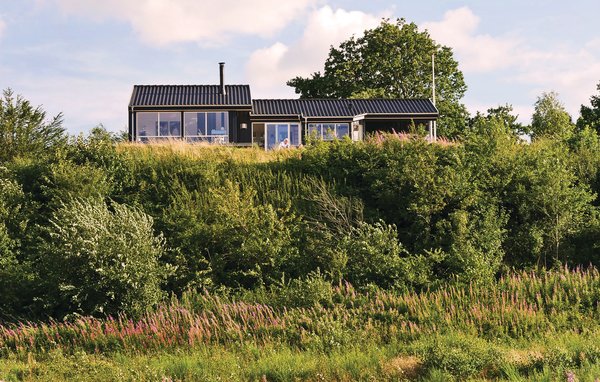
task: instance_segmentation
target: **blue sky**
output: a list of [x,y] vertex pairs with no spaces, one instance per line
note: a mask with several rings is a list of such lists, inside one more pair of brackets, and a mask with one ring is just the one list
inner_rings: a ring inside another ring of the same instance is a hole
[[297,75],[306,75],[322,69],[329,47],[378,24],[383,17],[392,18],[402,17],[428,30],[436,41],[453,49],[468,86],[464,102],[472,113],[508,103],[513,105],[522,122],[528,123],[537,97],[544,91],[557,91],[567,110],[577,119],[580,104],[588,104],[600,80],[600,36],[597,19],[600,9],[599,0],[548,1],[544,0],[464,1],[444,0],[398,1],[376,0],[365,1],[349,0],[248,0],[0,0],[0,89],[11,88],[52,115],[63,112],[65,127],[73,134],[87,131],[100,123],[112,131],[125,130],[127,121],[127,106],[133,84],[209,84],[218,82],[218,62],[226,61],[226,83],[250,83],[254,98],[295,97],[293,90],[285,85],[285,81]]

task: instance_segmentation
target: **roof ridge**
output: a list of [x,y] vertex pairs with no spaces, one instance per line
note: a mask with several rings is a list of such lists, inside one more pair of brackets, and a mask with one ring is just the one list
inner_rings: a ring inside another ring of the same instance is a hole
[[[209,87],[218,86],[222,86],[219,84],[200,84],[202,85],[194,84],[159,84],[161,85],[153,84],[137,84],[132,86],[137,87],[204,87],[211,86]],[[251,85],[247,84],[226,84],[225,86],[249,87]]]

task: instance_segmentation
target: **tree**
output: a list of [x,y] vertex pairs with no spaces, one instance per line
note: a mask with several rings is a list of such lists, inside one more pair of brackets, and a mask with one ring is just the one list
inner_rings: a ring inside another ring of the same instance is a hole
[[[526,133],[525,129],[521,123],[517,122],[519,116],[513,114],[513,107],[509,104],[501,105],[495,108],[488,108],[486,115],[479,112],[470,120],[470,129],[477,133],[487,134],[488,132],[484,129],[494,126],[502,126],[506,131],[516,135],[520,135]],[[491,122],[497,122],[495,123],[489,123]]]
[[[591,107],[582,105],[580,109],[580,116],[577,121],[577,126],[580,130],[587,126],[588,126],[596,130],[596,132],[600,133],[600,94],[591,97],[590,99]],[[600,93],[600,81],[597,86],[597,89]]]
[[534,112],[532,116],[532,121],[530,131],[533,140],[534,139],[545,136],[548,137],[567,137],[574,131],[570,116],[567,112],[558,97],[558,93],[552,91],[548,93],[544,92],[537,100],[534,106]]
[[46,112],[39,106],[35,108],[29,102],[18,95],[15,97],[13,92],[10,88],[3,91],[3,97],[0,101],[0,161],[6,161],[18,156],[38,156],[45,153],[49,149],[54,148],[66,142],[65,130],[62,126],[62,115],[60,114],[46,122]]
[[432,98],[432,55],[435,54],[436,72],[436,105],[440,111],[439,134],[447,136],[457,136],[465,126],[468,113],[465,107],[459,102],[466,90],[464,79],[450,48],[437,44],[429,35],[427,31],[420,32],[415,23],[406,23],[404,19],[398,19],[395,24],[386,19],[376,28],[365,31],[364,36],[359,38],[353,37],[341,43],[338,48],[331,47],[325,64],[323,73],[317,72],[308,78],[296,77],[286,82],[303,98]]

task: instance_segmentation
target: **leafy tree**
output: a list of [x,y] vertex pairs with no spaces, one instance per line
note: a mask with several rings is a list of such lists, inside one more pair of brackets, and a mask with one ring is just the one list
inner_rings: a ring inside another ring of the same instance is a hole
[[544,92],[537,100],[534,106],[534,112],[532,116],[532,121],[530,131],[533,140],[542,136],[553,137],[558,137],[567,138],[573,131],[573,126],[571,118],[565,109],[556,92]]
[[[582,105],[580,109],[580,116],[577,121],[577,125],[578,129],[583,129],[586,125],[596,130],[596,132],[600,133],[600,94],[598,95],[593,95],[590,99],[591,106]],[[597,84],[597,90],[600,91],[600,83]]]
[[434,54],[436,66],[436,92],[437,106],[440,111],[439,135],[454,136],[460,133],[464,127],[468,113],[460,101],[466,90],[466,83],[450,48],[437,44],[429,35],[427,31],[420,32],[415,23],[406,23],[404,19],[398,19],[395,24],[386,19],[377,27],[366,31],[362,37],[353,37],[341,43],[338,48],[331,47],[323,72],[317,72],[308,78],[296,77],[286,82],[303,98],[432,98],[432,70],[431,61]]
[[579,183],[569,157],[569,153],[563,143],[552,140],[540,140],[529,146],[524,146],[513,154],[512,164],[514,171],[504,191],[504,201],[511,216],[507,226],[509,230],[506,252],[515,263],[532,263],[537,262],[538,266],[545,266],[568,261],[570,239],[586,228],[593,217],[594,209],[591,203],[595,198],[588,185]]
[[0,152],[0,161],[6,161],[18,156],[29,156],[36,157],[44,154],[48,151],[62,145],[66,142],[66,137],[62,122],[62,115],[60,114],[46,122],[46,112],[39,107],[35,108],[26,100],[19,95],[15,96],[10,88],[3,91],[3,97],[0,101]]
[[[526,129],[521,123],[517,122],[519,116],[513,114],[513,107],[509,104],[504,105],[500,105],[497,107],[488,109],[486,115],[479,112],[471,119],[469,124],[471,129],[472,130],[478,133],[485,134],[489,134],[488,127],[494,126],[496,129],[499,125],[504,127],[506,131],[513,133],[511,134],[520,135],[526,133]],[[493,121],[498,123],[487,123]]]
[[22,316],[25,296],[30,293],[29,281],[31,277],[30,264],[20,256],[20,243],[27,224],[27,218],[23,211],[23,206],[25,202],[25,196],[19,184],[3,173],[5,169],[0,166],[0,297],[0,319]]

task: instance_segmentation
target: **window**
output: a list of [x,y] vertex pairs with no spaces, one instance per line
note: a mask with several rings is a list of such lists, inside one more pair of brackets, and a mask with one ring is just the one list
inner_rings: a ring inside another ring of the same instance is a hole
[[301,143],[300,140],[300,124],[296,123],[268,123],[265,125],[266,129],[266,149],[277,149],[282,142],[287,138],[290,146],[297,146]]
[[228,112],[186,112],[184,115],[185,137],[191,141],[204,141],[214,143],[223,143],[228,142],[229,124],[228,118],[229,116]]
[[137,139],[141,141],[152,139],[170,137],[180,137],[181,133],[181,116],[179,112],[139,112],[137,115]]
[[312,137],[325,140],[342,139],[346,136],[349,136],[349,123],[309,123],[307,131],[308,133],[308,137]]

